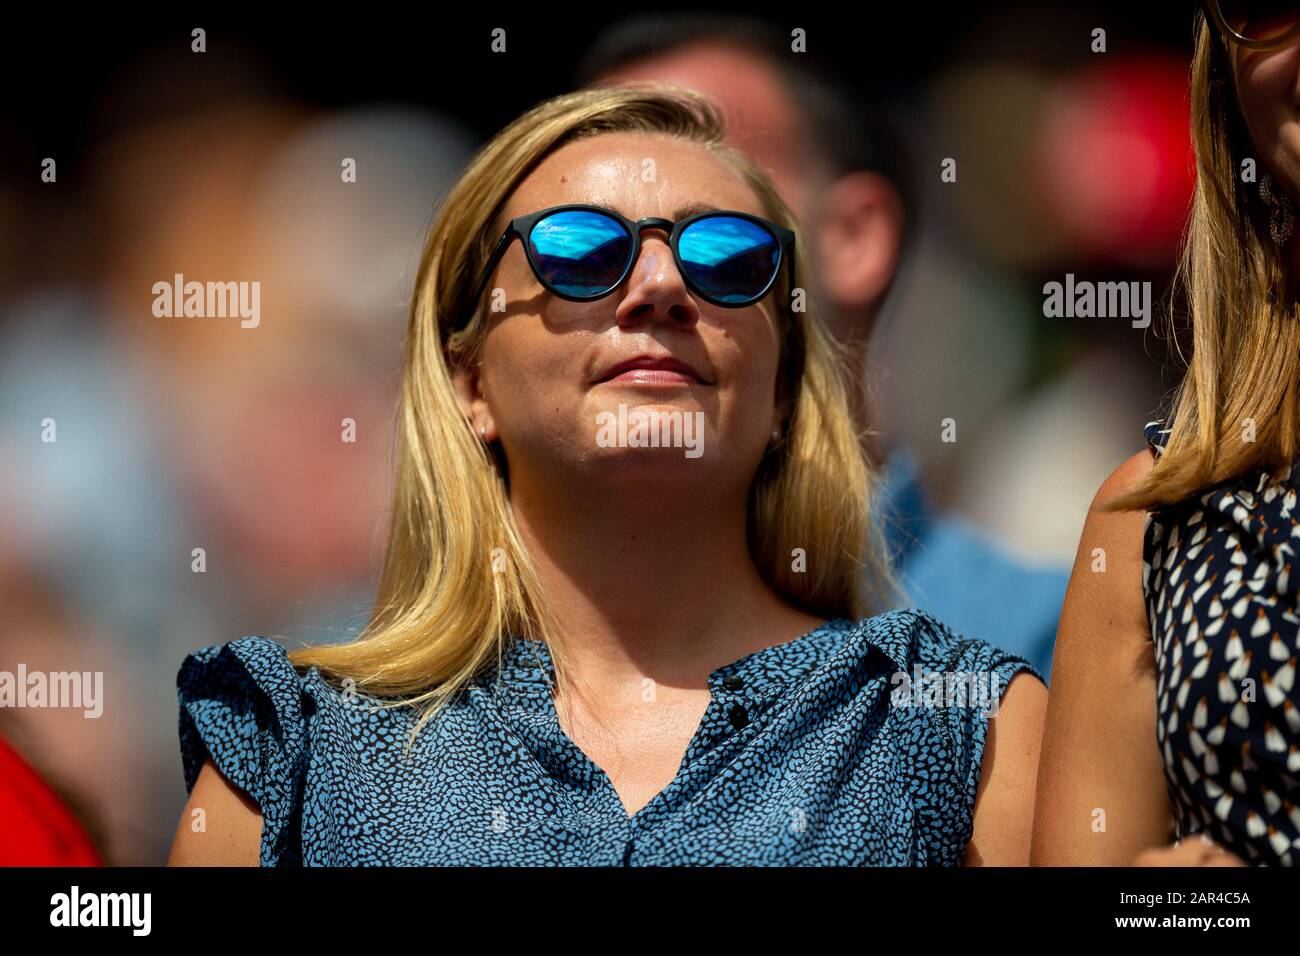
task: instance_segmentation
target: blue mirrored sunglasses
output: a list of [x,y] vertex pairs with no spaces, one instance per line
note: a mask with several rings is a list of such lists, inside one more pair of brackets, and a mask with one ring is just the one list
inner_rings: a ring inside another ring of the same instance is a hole
[[639,256],[642,230],[653,228],[669,232],[669,244],[680,274],[692,292],[711,304],[731,308],[747,307],[763,298],[775,283],[784,262],[789,264],[789,287],[794,288],[793,231],[757,216],[737,211],[707,210],[676,221],[651,216],[633,222],[614,210],[592,205],[571,204],[548,208],[511,220],[488,260],[456,328],[464,326],[479,303],[495,268],[514,238],[522,239],[529,264],[539,283],[555,296],[574,301],[593,301],[611,293],[626,280]]

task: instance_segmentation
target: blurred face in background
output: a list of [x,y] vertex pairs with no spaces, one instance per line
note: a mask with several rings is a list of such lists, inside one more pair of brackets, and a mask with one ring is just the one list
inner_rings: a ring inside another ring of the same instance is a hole
[[880,302],[891,285],[899,263],[903,211],[896,191],[886,179],[868,170],[854,170],[836,176],[810,129],[801,121],[799,108],[779,73],[760,56],[735,46],[703,40],[625,65],[600,77],[603,84],[652,81],[673,83],[692,89],[717,103],[726,118],[726,143],[749,155],[769,176],[807,234],[814,275],[801,281],[831,308],[821,313],[834,335],[843,342],[866,341]]
[[[205,114],[133,128],[103,147],[95,162],[103,220],[110,223],[105,298],[111,304],[114,326],[138,361],[137,377],[152,396],[150,426],[166,449],[181,492],[175,506],[199,528],[194,533],[230,570],[232,582],[271,607],[371,570],[376,556],[376,533],[388,496],[382,477],[392,387],[381,377],[400,355],[401,310],[359,306],[337,295],[328,264],[346,262],[349,284],[362,287],[375,269],[357,250],[334,253],[342,234],[382,249],[383,230],[372,223],[392,201],[376,189],[354,207],[335,199],[337,177],[302,175],[306,115],[297,110],[252,105],[235,113]],[[156,317],[151,310],[152,286],[178,274],[195,281],[247,279],[260,282],[262,319],[256,328],[218,317]],[[391,173],[385,181],[396,191],[402,181]]]
[[808,224],[815,209],[816,192],[823,187],[828,176],[819,153],[799,121],[796,107],[777,74],[757,57],[747,51],[703,41],[669,51],[658,57],[631,63],[601,78],[604,83],[659,81],[677,84],[700,92],[721,107],[726,120],[726,143],[747,154],[766,171],[801,223]]

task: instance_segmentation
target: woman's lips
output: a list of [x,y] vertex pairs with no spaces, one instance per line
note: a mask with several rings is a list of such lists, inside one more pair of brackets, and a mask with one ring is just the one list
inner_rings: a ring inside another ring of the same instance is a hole
[[610,365],[594,379],[593,384],[602,384],[608,382],[617,382],[625,385],[677,387],[693,384],[712,384],[694,366],[673,356],[665,355],[640,355]]
[[690,376],[674,370],[650,368],[629,368],[597,384],[615,383],[658,386],[675,386],[696,384],[696,380]]

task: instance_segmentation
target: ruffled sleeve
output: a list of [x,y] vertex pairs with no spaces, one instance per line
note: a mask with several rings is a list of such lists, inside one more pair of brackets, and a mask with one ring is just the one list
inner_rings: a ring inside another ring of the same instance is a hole
[[953,748],[954,766],[948,779],[950,788],[946,800],[953,826],[941,828],[937,837],[943,845],[935,847],[936,857],[951,866],[962,862],[973,832],[973,818],[990,722],[996,716],[1008,686],[1014,677],[1023,672],[1031,674],[1042,681],[1043,677],[1027,660],[981,640],[963,637],[929,615],[922,615],[930,633],[921,654],[923,668],[952,676],[954,690],[952,703],[936,708]]
[[264,637],[252,636],[200,649],[186,657],[178,673],[179,735],[186,791],[191,792],[203,764],[208,756],[233,784],[248,794],[259,805],[263,818],[260,860],[261,866],[296,865],[301,861],[299,826],[310,735],[303,704],[312,700],[304,694],[302,681],[281,645]]
[[[1042,681],[1043,677],[1028,661],[982,641],[959,639],[959,645],[954,648],[954,671],[976,675],[977,694],[970,707],[947,709],[959,743],[958,803],[963,819],[970,820],[973,829],[973,817],[991,720],[996,717],[1008,686],[1014,677],[1023,672],[1031,674]],[[968,834],[962,846],[963,855],[969,839]]]

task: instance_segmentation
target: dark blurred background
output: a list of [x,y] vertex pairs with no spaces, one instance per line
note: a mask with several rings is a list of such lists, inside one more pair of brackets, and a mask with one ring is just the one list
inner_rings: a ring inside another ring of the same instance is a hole
[[[480,142],[537,101],[569,89],[593,42],[623,12],[447,14],[371,10],[269,19],[262,13],[83,15],[9,30],[0,63],[6,94],[0,122],[0,669],[104,671],[106,705],[98,720],[68,710],[0,710],[0,728],[73,805],[110,864],[154,864],[163,861],[185,796],[177,747],[175,673],[187,651],[254,633],[296,642],[346,639],[364,624],[376,581],[389,485],[390,422],[413,273],[436,201]],[[1085,508],[1104,476],[1142,445],[1142,428],[1176,378],[1164,338],[1118,319],[1045,319],[1042,283],[1065,277],[1152,281],[1156,298],[1165,293],[1191,186],[1186,96],[1193,4],[1041,2],[1027,4],[910,5],[758,12],[783,29],[807,29],[809,55],[891,116],[904,138],[916,188],[909,253],[872,342],[883,429],[913,451],[934,499],[1029,566],[1064,567],[1072,561]],[[156,319],[151,287],[173,277],[261,281],[261,326],[245,330],[236,319]],[[339,157],[356,158],[359,182],[339,189]],[[940,183],[942,158],[959,158],[958,183]],[[940,420],[959,417],[959,441],[941,442]],[[491,52],[491,30],[507,30],[507,54]],[[190,52],[192,28],[206,29],[206,53]],[[340,441],[343,418],[356,420],[356,442]],[[1106,30],[1106,53],[1091,52],[1093,29]],[[56,182],[41,181],[44,158],[56,159]],[[41,442],[44,419],[56,421],[57,442]]]

